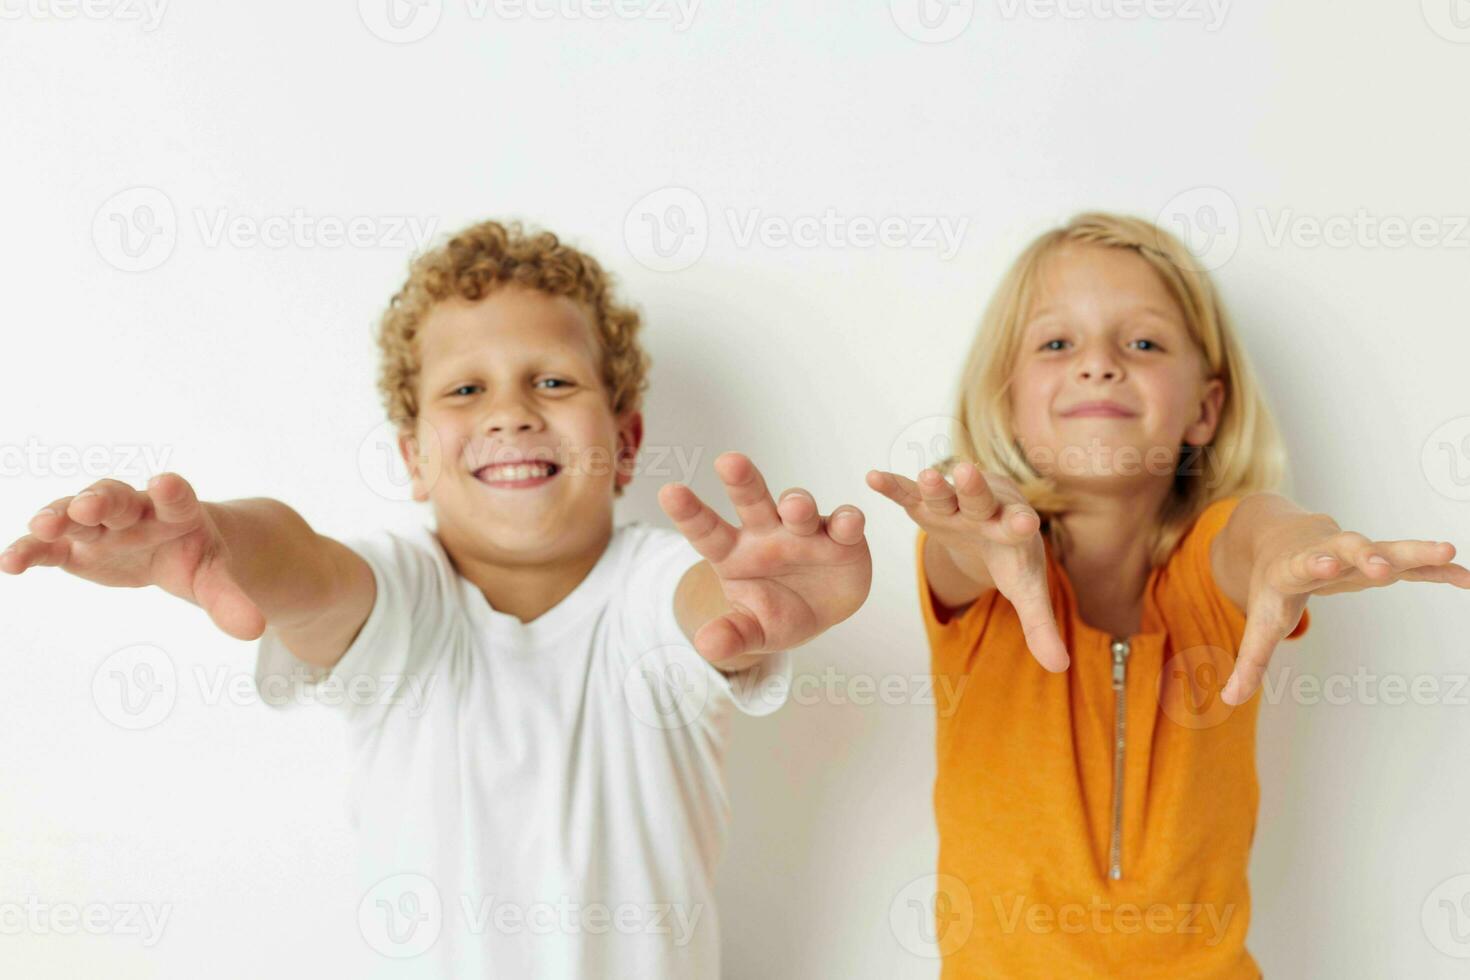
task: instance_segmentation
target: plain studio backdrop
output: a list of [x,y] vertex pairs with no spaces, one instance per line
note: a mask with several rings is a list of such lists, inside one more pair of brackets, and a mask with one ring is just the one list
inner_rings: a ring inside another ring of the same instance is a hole
[[[683,478],[729,515],[711,461],[730,448],[750,453],[773,487],[807,486],[825,513],[844,501],[864,507],[876,567],[871,597],[856,616],[794,654],[798,689],[775,717],[737,720],[728,766],[735,819],[718,886],[728,976],[932,978],[938,969],[921,927],[938,844],[931,814],[934,724],[908,519],[863,484],[869,467],[915,470],[954,399],[960,366],[988,292],[1021,246],[1043,228],[1091,206],[1155,217],[1185,234],[1213,269],[1285,432],[1297,500],[1375,538],[1449,538],[1470,558],[1470,274],[1464,94],[1470,87],[1470,12],[1448,0],[1393,5],[1096,0],[864,4],[479,2],[185,4],[2,0],[0,30],[4,322],[0,503],[8,543],[39,507],[109,474],[140,486],[158,468],[182,472],[206,499],[280,497],[332,536],[428,520],[385,464],[372,328],[419,242],[488,216],[545,225],[601,258],[643,312],[653,365],[644,467],[617,516],[662,523],[658,485]],[[330,707],[271,711],[249,689],[255,646],[226,638],[196,609],[158,591],[110,590],[44,568],[0,581],[0,972],[9,977],[348,976],[366,955],[344,805],[344,744]],[[1469,597],[1442,585],[1409,585],[1313,601],[1312,632],[1278,650],[1261,715],[1250,946],[1272,977],[1461,977],[1470,958]]]

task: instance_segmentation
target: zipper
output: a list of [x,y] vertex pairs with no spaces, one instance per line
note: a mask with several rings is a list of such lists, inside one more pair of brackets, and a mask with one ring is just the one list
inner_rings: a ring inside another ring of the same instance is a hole
[[1112,829],[1110,848],[1110,880],[1121,880],[1121,832],[1123,804],[1126,719],[1126,669],[1130,646],[1127,640],[1114,640],[1111,645],[1112,659],[1112,680],[1115,699],[1113,784]]

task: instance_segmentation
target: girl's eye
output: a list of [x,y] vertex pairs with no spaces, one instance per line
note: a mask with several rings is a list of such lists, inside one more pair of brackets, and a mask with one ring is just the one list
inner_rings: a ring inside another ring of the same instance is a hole
[[1065,344],[1066,340],[1055,339],[1046,342],[1041,349],[1044,350],[1054,351],[1060,349],[1060,348],[1052,346],[1058,344]]
[[1147,344],[1151,345],[1149,349],[1157,350],[1161,349],[1158,344],[1147,338],[1136,341],[1140,344]]
[[481,387],[473,384],[465,384],[457,387],[450,392],[451,397],[459,396],[459,394],[467,389],[473,389]]

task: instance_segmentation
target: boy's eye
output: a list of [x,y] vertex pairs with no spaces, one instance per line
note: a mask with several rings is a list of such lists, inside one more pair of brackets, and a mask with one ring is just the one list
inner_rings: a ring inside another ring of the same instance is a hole
[[465,385],[458,386],[449,393],[452,396],[457,396],[468,389],[475,389],[481,387],[473,384],[467,384]]
[[564,379],[556,378],[545,378],[537,382],[538,385],[545,384],[554,384],[562,388],[569,387],[572,383]]

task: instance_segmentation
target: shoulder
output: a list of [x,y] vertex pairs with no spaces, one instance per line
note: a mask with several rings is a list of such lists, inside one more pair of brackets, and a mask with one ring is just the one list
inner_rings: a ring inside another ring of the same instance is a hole
[[402,582],[435,582],[450,584],[458,578],[458,574],[435,530],[425,525],[411,525],[398,528],[381,528],[343,538],[341,542],[365,560],[380,579]]

